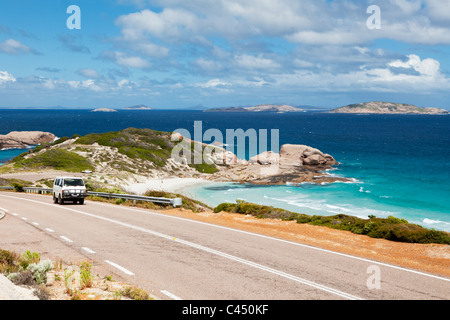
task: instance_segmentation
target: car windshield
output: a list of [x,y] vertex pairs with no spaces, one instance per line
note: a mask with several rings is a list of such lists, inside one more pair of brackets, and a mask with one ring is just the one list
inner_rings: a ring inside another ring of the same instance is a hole
[[84,183],[82,179],[64,179],[64,186],[74,186],[72,187],[80,186],[84,186]]

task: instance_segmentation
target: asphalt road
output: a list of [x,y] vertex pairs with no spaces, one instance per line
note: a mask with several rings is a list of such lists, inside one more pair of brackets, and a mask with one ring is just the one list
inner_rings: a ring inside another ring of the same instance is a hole
[[[51,197],[41,195],[0,192],[0,209],[7,212],[6,217],[17,226],[25,226],[47,241],[48,251],[53,249],[71,251],[90,259],[128,282],[155,293],[164,299],[217,300],[232,300],[372,299],[380,300],[408,299],[450,299],[450,279],[326,250],[297,243],[196,221],[152,212],[147,210],[87,201],[85,205],[54,205]],[[0,249],[3,241],[0,233]]]

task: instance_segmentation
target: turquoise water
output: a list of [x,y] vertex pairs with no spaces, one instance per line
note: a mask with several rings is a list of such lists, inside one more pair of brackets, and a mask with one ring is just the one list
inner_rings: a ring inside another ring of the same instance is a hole
[[[310,113],[282,114],[207,113],[196,111],[169,111],[165,110],[137,111],[121,111],[114,113],[93,113],[86,110],[0,110],[0,135],[14,130],[21,131],[39,130],[52,132],[59,137],[120,130],[130,127],[170,131],[183,127],[193,133],[194,121],[202,121],[203,132],[210,128],[219,129],[223,134],[228,129],[279,129],[280,144],[305,144],[319,149],[334,156],[341,164],[329,173],[354,179],[353,183],[337,183],[319,186],[307,184],[296,186],[258,186],[227,183],[204,187],[191,187],[186,193],[213,206],[226,201],[233,202],[239,199],[283,208],[302,213],[323,215],[341,213],[362,217],[373,215],[380,217],[395,216],[431,228],[450,231],[450,116],[402,115],[349,115]],[[0,163],[19,154],[24,150],[2,150],[0,154]]]
[[4,162],[13,158],[27,151],[27,149],[8,149],[4,150],[0,150],[0,166],[4,164]]
[[[376,184],[359,181],[351,183],[335,183],[319,186],[310,184],[273,186],[264,186],[248,184],[224,183],[218,183],[211,186],[200,186],[186,190],[187,194],[212,206],[216,206],[223,202],[235,202],[240,199],[250,202],[282,208],[295,212],[315,215],[325,215],[344,214],[366,218],[370,215],[374,215],[378,217],[387,217],[391,215],[406,219],[410,222],[419,224],[429,228],[450,231],[450,223],[447,212],[448,208],[435,205],[435,199],[429,198],[425,200],[417,199],[411,199],[406,207],[403,196],[408,192],[394,192],[391,187],[383,188]],[[425,205],[428,209],[424,210]]]

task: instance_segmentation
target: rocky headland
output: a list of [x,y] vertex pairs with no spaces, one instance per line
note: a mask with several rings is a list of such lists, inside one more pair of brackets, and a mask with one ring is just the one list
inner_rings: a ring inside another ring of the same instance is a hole
[[418,107],[413,105],[387,102],[376,101],[372,102],[352,104],[329,111],[329,113],[346,113],[369,114],[433,114],[440,115],[445,114],[449,114],[448,110],[437,108],[430,108]]
[[0,149],[22,149],[27,147],[44,143],[48,143],[54,141],[57,137],[53,134],[48,132],[36,131],[14,131],[4,135],[0,135]]
[[226,167],[219,167],[219,172],[212,174],[211,179],[230,181],[244,183],[248,183],[270,185],[281,185],[289,183],[297,184],[304,183],[325,184],[339,181],[342,182],[351,182],[352,180],[347,178],[331,175],[326,172],[339,163],[330,155],[310,146],[304,145],[285,144],[281,146],[279,153],[271,151],[267,151],[250,158],[249,161],[240,159],[229,152],[224,150]]
[[[163,132],[146,129],[130,128],[115,132],[61,138],[50,145],[29,151],[1,167],[2,176],[23,174],[28,175],[40,172],[42,176],[47,172],[58,170],[78,174],[86,170],[92,171],[91,178],[100,182],[108,181],[108,185],[124,186],[151,180],[161,181],[165,179],[196,179],[212,182],[231,182],[276,185],[291,183],[306,183],[324,184],[338,181],[349,182],[353,180],[333,175],[327,172],[339,163],[330,155],[310,146],[286,144],[282,146],[278,152],[267,151],[248,159],[238,159],[235,154],[219,146],[210,145],[188,139],[177,133]],[[174,148],[180,146],[183,141],[186,148],[174,153]],[[193,159],[199,155],[203,162],[197,165]],[[55,135],[47,135],[46,142],[53,141]],[[32,140],[37,143],[42,141]]]

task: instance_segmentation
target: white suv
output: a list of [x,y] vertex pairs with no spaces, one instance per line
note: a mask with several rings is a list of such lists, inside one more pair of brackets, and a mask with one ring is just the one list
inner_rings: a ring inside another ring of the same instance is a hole
[[53,189],[53,199],[54,203],[63,204],[66,200],[71,201],[74,203],[79,202],[80,204],[84,204],[84,200],[87,195],[87,192],[85,184],[82,178],[76,177],[57,177],[54,182]]

